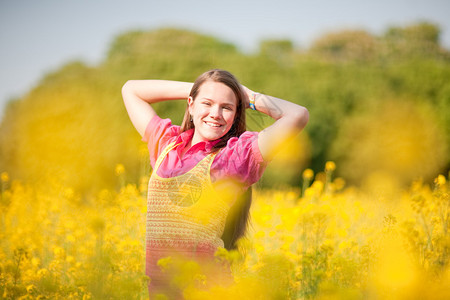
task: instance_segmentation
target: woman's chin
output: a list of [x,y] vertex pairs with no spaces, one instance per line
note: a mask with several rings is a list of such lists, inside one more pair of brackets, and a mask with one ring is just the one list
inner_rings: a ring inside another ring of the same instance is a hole
[[222,134],[211,134],[207,136],[206,137],[208,141],[213,141],[218,139],[222,137],[225,134],[220,133]]
[[203,129],[201,135],[206,139],[210,141],[219,139],[220,138],[224,135],[225,135],[224,129],[223,127],[211,128],[208,127]]

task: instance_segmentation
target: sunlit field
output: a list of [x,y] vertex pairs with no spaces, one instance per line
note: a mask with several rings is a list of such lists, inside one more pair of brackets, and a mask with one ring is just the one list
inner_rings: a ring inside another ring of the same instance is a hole
[[[248,237],[240,242],[241,253],[221,250],[216,253],[217,260],[226,259],[231,262],[235,280],[233,286],[204,288],[208,280],[193,263],[186,262],[178,265],[180,272],[175,284],[183,287],[185,299],[450,299],[449,236],[450,214],[449,182],[445,175],[439,175],[431,185],[415,180],[407,190],[376,194],[345,186],[344,180],[333,176],[336,165],[332,162],[327,162],[324,172],[317,174],[308,169],[303,172],[303,186],[286,190],[255,190],[252,211],[252,223]],[[100,192],[93,198],[81,197],[76,190],[67,187],[49,184],[42,188],[33,188],[16,181],[6,172],[1,173],[0,256],[0,294],[2,299],[147,299],[144,249],[147,177],[138,184],[125,184],[123,178],[126,171],[120,164],[116,168],[117,188]],[[173,262],[169,259],[161,263],[162,268]]]

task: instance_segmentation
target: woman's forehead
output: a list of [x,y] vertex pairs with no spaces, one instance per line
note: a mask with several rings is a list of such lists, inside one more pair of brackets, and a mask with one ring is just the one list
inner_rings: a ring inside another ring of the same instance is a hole
[[211,81],[207,81],[200,86],[199,92],[197,96],[199,98],[207,99],[211,101],[215,101],[236,104],[236,97],[232,89],[223,83]]

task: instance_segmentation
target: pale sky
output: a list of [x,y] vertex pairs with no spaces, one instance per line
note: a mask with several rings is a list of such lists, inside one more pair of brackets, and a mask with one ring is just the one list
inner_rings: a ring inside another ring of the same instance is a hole
[[167,26],[185,28],[217,37],[225,41],[233,43],[244,51],[250,52],[258,47],[259,41],[266,38],[286,38],[292,40],[296,46],[306,48],[314,39],[327,32],[345,29],[363,29],[375,34],[381,34],[390,26],[404,26],[419,21],[425,20],[438,24],[441,29],[441,43],[450,50],[450,0],[444,0],[280,0],[273,1],[260,0],[256,1],[234,0],[223,1],[189,0],[64,0],[0,0],[0,115],[7,100],[22,96],[32,89],[46,73],[56,70],[69,61],[80,60],[94,66],[104,58],[111,42],[118,34],[135,29],[150,30]]

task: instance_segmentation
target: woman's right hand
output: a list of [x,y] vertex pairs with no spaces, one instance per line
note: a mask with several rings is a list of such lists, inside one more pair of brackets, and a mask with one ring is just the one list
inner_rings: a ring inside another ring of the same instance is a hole
[[180,99],[188,100],[187,99],[194,83],[176,81],[160,80],[131,80],[126,82],[122,88],[122,94],[125,106],[132,122],[134,126],[142,137],[145,133],[146,127],[152,118],[157,115],[155,111],[150,104],[162,101]]

